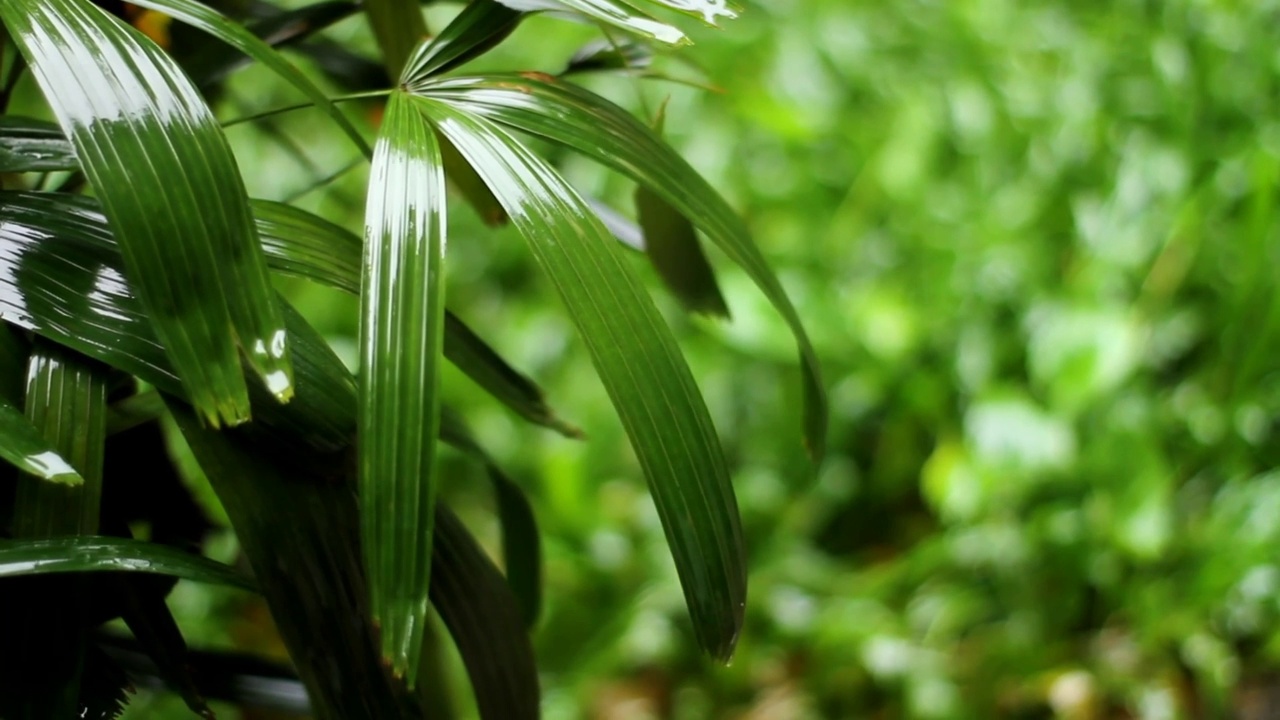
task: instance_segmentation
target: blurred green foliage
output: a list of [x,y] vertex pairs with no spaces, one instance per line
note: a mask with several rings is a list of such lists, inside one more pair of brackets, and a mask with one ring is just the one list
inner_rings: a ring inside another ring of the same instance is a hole
[[[746,632],[731,667],[699,658],[657,516],[588,357],[514,232],[489,230],[461,203],[451,215],[450,305],[547,387],[557,410],[589,434],[583,443],[528,428],[457,374],[445,375],[446,392],[530,493],[546,540],[546,612],[535,634],[548,718],[1113,718],[1273,717],[1280,700],[1280,479],[1274,435],[1280,404],[1280,299],[1266,269],[1280,261],[1275,206],[1280,173],[1280,2],[1215,0],[900,0],[757,0],[721,31],[694,29],[695,46],[655,60],[655,69],[723,89],[716,93],[667,82],[592,75],[585,82],[649,118],[667,98],[666,135],[746,216],[816,339],[833,399],[829,458],[816,472],[801,448],[794,350],[783,326],[745,278],[712,250],[733,322],[683,317],[676,301],[651,284],[683,341],[732,460],[752,563]],[[298,112],[272,121],[286,133],[241,125],[230,131],[252,195],[285,199],[354,159],[320,115]],[[262,637],[263,612],[184,585],[171,600],[192,643],[280,652]],[[487,68],[558,71],[596,29],[539,16],[480,64]],[[285,286],[346,358],[354,358],[355,302],[298,282]],[[483,469],[448,455],[445,493],[477,531],[497,545]],[[251,67],[232,77],[221,115],[231,117],[295,101],[265,73]],[[306,195],[302,205],[358,229],[364,167]],[[576,186],[632,215],[631,188],[617,176],[551,150]],[[328,35],[359,47],[370,42],[361,22],[343,22]],[[169,717],[145,693],[128,717]],[[231,614],[231,631],[201,632],[201,618]],[[431,6],[427,23],[438,30],[457,7]]]

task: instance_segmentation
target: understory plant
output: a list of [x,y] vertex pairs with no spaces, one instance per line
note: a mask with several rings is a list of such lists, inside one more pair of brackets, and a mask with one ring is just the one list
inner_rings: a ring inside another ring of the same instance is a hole
[[[816,360],[796,312],[739,217],[650,124],[575,82],[582,72],[644,73],[650,47],[686,43],[678,26],[649,14],[676,11],[710,22],[734,15],[720,0],[471,0],[442,28],[426,28],[422,5],[413,0],[332,1],[283,8],[264,2],[3,0],[0,144],[0,458],[0,718],[110,718],[122,712],[130,685],[149,677],[180,693],[194,713],[209,715],[207,697],[253,705],[252,680],[297,678],[316,718],[413,718],[431,714],[430,616],[437,613],[463,660],[482,718],[537,718],[540,694],[529,634],[537,621],[542,591],[538,529],[523,488],[503,473],[440,396],[441,366],[446,360],[525,421],[571,437],[582,434],[551,410],[538,386],[499,354],[445,302],[447,212],[468,204],[491,226],[509,224],[522,236],[585,344],[647,480],[670,547],[699,645],[717,660],[732,656],[748,596],[744,544],[727,463],[693,375],[626,253],[644,252],[671,293],[691,312],[729,314],[700,243],[708,239],[753,280],[795,333],[803,385],[803,438],[815,459],[822,451],[827,412]],[[267,120],[272,114],[229,121],[214,114],[228,73],[257,62],[296,89],[300,101],[323,112],[370,164],[363,229],[346,227],[289,203],[248,197],[225,126]],[[164,599],[177,580],[224,584],[263,595],[293,663],[281,668],[245,655],[190,651]],[[603,40],[577,54],[559,75],[530,72],[467,74],[467,64],[508,37],[524,17],[548,11],[597,24]],[[487,467],[504,551],[496,563],[438,495],[438,442],[451,445]],[[299,277],[359,295],[359,370],[353,375],[322,337],[273,286],[272,274]],[[577,191],[534,149],[556,144],[611,168],[636,183],[635,222]],[[184,483],[165,428],[175,429],[225,511],[247,564],[237,568],[200,555],[208,522]],[[367,19],[381,56],[375,60],[323,37],[325,28],[360,13]],[[10,101],[21,82],[33,83],[46,104],[41,113],[10,114]],[[346,104],[380,107],[375,137],[348,113]],[[127,638],[101,629],[117,618],[131,631]]]

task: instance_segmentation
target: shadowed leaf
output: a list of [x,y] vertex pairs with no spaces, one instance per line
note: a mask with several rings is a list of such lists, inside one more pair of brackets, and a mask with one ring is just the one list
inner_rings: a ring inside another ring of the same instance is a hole
[[231,586],[249,590],[255,589],[252,582],[233,568],[197,555],[160,544],[110,537],[83,536],[40,540],[0,540],[0,578],[65,573],[104,572],[133,572],[166,575],[198,582]]
[[500,573],[460,522],[446,507],[437,507],[431,600],[455,642],[468,672],[482,720],[535,720],[540,717],[537,668],[518,602]]

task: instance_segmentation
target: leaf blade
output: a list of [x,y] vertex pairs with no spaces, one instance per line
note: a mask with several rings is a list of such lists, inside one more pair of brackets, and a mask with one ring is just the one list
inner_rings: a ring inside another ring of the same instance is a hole
[[66,573],[103,572],[130,572],[165,575],[203,583],[229,586],[252,591],[255,585],[235,569],[215,561],[164,545],[127,539],[96,536],[80,536],[38,540],[0,540],[0,578]]
[[[269,265],[276,271],[316,281],[352,294],[359,294],[362,243],[357,236],[343,228],[302,210],[277,202],[254,200],[253,206]],[[530,378],[513,367],[459,317],[446,309],[444,332],[444,356],[479,386],[518,415],[535,424],[552,429],[568,437],[583,438],[582,431],[561,418],[547,402],[544,391]]]
[[435,456],[439,422],[439,382],[444,310],[445,181],[439,144],[406,95],[397,92],[391,97],[374,155],[366,210],[361,302],[359,404],[361,529],[374,621],[382,626],[382,653],[396,675],[403,674],[411,686],[416,680],[426,617],[436,485]]
[[482,720],[538,720],[539,688],[533,650],[515,597],[500,573],[460,522],[445,506],[437,509],[436,527],[439,536],[433,551],[433,563],[438,578],[432,583],[431,599],[454,640],[468,672]]
[[569,310],[635,450],[649,484],[672,552],[699,642],[711,655],[724,660],[732,654],[742,623],[747,591],[741,529],[728,471],[708,411],[675,342],[638,280],[617,254],[621,251],[587,205],[543,162],[494,124],[436,101],[419,99],[437,129],[454,143],[500,199]]
[[367,156],[372,152],[364,138],[347,117],[329,100],[328,96],[273,47],[241,25],[208,6],[194,0],[140,0],[132,4],[160,11],[184,23],[208,33],[237,49],[266,66],[309,98],[314,104],[335,121],[361,152]]
[[209,423],[237,424],[250,418],[247,388],[240,370],[237,342],[244,348],[250,365],[283,403],[292,395],[291,369],[284,332],[250,216],[244,187],[225,137],[189,80],[150,39],[84,0],[13,0],[0,5],[0,11],[99,196],[144,305],[188,391]]
[[682,158],[645,125],[614,104],[583,89],[538,72],[451,78],[433,81],[418,90],[426,96],[439,98],[511,127],[561,143],[612,168],[647,187],[686,216],[749,275],[787,323],[797,343],[802,374],[805,438],[811,456],[820,461],[824,454],[828,417],[828,407],[819,360],[797,311],[744,224],[721,196]]

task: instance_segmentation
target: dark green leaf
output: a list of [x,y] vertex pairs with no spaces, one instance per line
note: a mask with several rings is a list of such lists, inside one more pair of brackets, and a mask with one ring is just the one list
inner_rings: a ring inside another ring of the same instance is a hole
[[440,506],[437,510],[431,600],[454,639],[466,667],[483,720],[535,720],[540,716],[537,670],[532,649],[516,599],[500,573],[460,522],[447,508]]
[[[639,225],[644,233],[646,254],[662,280],[688,310],[728,318],[730,313],[717,282],[711,265],[703,251],[693,223],[646,185],[639,185],[634,193]],[[665,103],[655,123],[655,132],[660,133],[665,111]]]
[[629,436],[646,475],[672,551],[700,644],[717,658],[729,658],[741,628],[746,596],[746,579],[739,519],[726,464],[707,409],[670,331],[596,215],[553,170],[497,125],[437,101],[418,98],[430,118],[477,170],[500,199],[569,310]]
[[63,135],[58,125],[44,121],[10,115],[0,116],[0,172],[41,172],[75,170],[79,167],[72,148]]
[[420,91],[509,126],[565,144],[635,179],[681,212],[747,272],[782,315],[795,336],[800,352],[805,404],[805,436],[811,455],[819,460],[824,453],[828,411],[819,363],[797,312],[742,221],[715,190],[649,128],[612,103],[585,90],[543,74],[527,73],[433,80],[423,85]]
[[377,44],[383,55],[384,66],[392,77],[398,77],[415,49],[428,35],[419,0],[366,0],[363,4]]
[[199,582],[231,586],[251,590],[255,589],[252,582],[234,569],[203,557],[160,544],[110,537],[83,536],[40,540],[0,540],[0,578],[63,573],[102,572],[133,572],[166,575]]
[[410,685],[416,682],[427,608],[433,511],[437,486],[435,455],[439,423],[439,381],[444,319],[445,184],[439,145],[409,96],[398,92],[391,97],[374,154],[365,219],[365,252],[362,278],[359,431],[361,530],[375,621],[382,630],[382,654],[396,674],[405,676]]
[[[18,478],[14,503],[13,536],[24,539],[95,535],[98,531],[105,435],[106,394],[105,369],[45,340],[34,344],[28,363],[25,409],[27,417],[60,454],[73,464],[85,482],[69,488],[28,476]],[[12,633],[10,652],[41,668],[42,678],[33,683],[23,683],[32,689],[18,717],[68,717],[75,716],[81,694],[82,660],[86,651],[87,611],[92,604],[84,577],[61,578],[24,582],[15,593],[15,581],[8,581],[20,609],[7,611],[5,621],[23,624]]]
[[[182,394],[182,389],[120,269],[121,261],[104,219],[91,199],[65,195],[9,192],[0,203],[0,245],[7,251],[0,256],[0,319],[29,330],[135,376],[170,394]],[[330,362],[331,351],[323,341],[287,304],[282,306],[291,344],[301,345],[304,355],[295,361],[296,386],[310,388],[287,406],[268,401],[265,390],[255,383],[250,392],[264,397],[256,405],[259,424],[288,430],[286,436],[304,439],[320,449],[331,450],[348,446],[354,433],[354,382],[339,361]]]
[[191,711],[208,720],[215,718],[197,685],[187,660],[187,646],[179,628],[165,601],[166,586],[152,583],[135,583],[123,578],[112,578],[112,593],[121,600],[123,617],[130,631],[147,654],[153,659],[169,686],[179,693]]
[[493,0],[471,0],[459,15],[437,36],[415,53],[406,66],[402,76],[403,83],[410,85],[428,77],[446,72],[459,66],[491,49],[511,34],[520,22],[521,14]]
[[283,327],[236,164],[222,131],[190,82],[154,42],[84,0],[6,0],[0,11],[77,153],[86,176],[94,186],[148,314],[196,407],[210,424],[237,424],[250,419],[248,395],[236,347],[238,340],[253,367],[282,402],[292,396],[292,371]]
[[[266,201],[254,201],[253,206],[269,265],[277,271],[307,278],[354,294],[358,292],[362,247],[357,236],[310,213],[283,204]],[[542,389],[529,378],[513,368],[459,318],[446,310],[444,333],[444,356],[470,378],[516,413],[534,423],[556,430],[569,437],[582,437],[581,431],[560,419],[547,404]]]
[[83,480],[70,464],[63,458],[19,409],[6,400],[0,399],[0,458],[23,470],[46,480],[67,485],[81,485]]
[[564,76],[576,73],[610,70],[638,70],[647,68],[652,64],[653,51],[647,44],[628,39],[615,42],[607,38],[597,40],[583,47],[573,55],[566,67],[560,74]]
[[268,43],[238,23],[226,17],[208,6],[194,0],[138,0],[132,4],[160,11],[180,21],[210,34],[264,65],[304,94],[319,108],[332,118],[364,154],[369,155],[370,148],[356,128],[328,98],[323,91],[312,82]]
[[524,491],[509,478],[475,439],[460,415],[446,406],[442,408],[440,435],[442,440],[469,455],[484,465],[493,485],[501,532],[503,555],[507,581],[519,604],[527,628],[535,625],[541,610],[542,594],[542,574],[541,541],[535,516]]
[[225,508],[310,698],[318,720],[346,720],[352,718],[412,718],[420,716],[391,683],[380,662],[371,625],[361,558],[357,510],[350,464],[339,463],[337,479],[318,476],[309,471],[310,461],[301,454],[282,452],[279,446],[256,442],[243,430],[215,432],[201,426],[183,403],[171,402],[170,411]]
[[15,537],[42,538],[63,535],[93,535],[98,533],[107,414],[105,368],[43,339],[36,344],[29,360],[25,412],[32,424],[77,471],[84,481],[72,487],[49,483],[38,477],[20,478],[17,487],[14,526]]
[[389,88],[393,83],[392,77],[382,65],[368,58],[358,54],[335,42],[323,39],[312,39],[299,44],[294,51],[312,61],[320,72],[342,89],[352,93],[372,91]]
[[[246,29],[270,47],[281,47],[304,39],[355,13],[358,9],[357,4],[344,0],[325,0],[275,14],[248,24]],[[241,66],[251,62],[252,58],[234,46],[220,40],[210,43],[200,52],[193,53],[190,60],[184,63],[184,67],[198,86],[204,88],[221,80]],[[237,44],[243,45],[243,40]]]
[[[208,699],[230,702],[242,708],[274,711],[299,715],[310,715],[310,706],[305,689],[291,668],[286,665],[266,660],[250,654],[222,651],[189,650],[185,655],[185,663],[199,680],[202,692]],[[124,638],[108,637],[100,639],[99,644],[105,653],[132,675],[145,687],[162,689],[165,685],[160,666],[146,654],[137,642]]]

